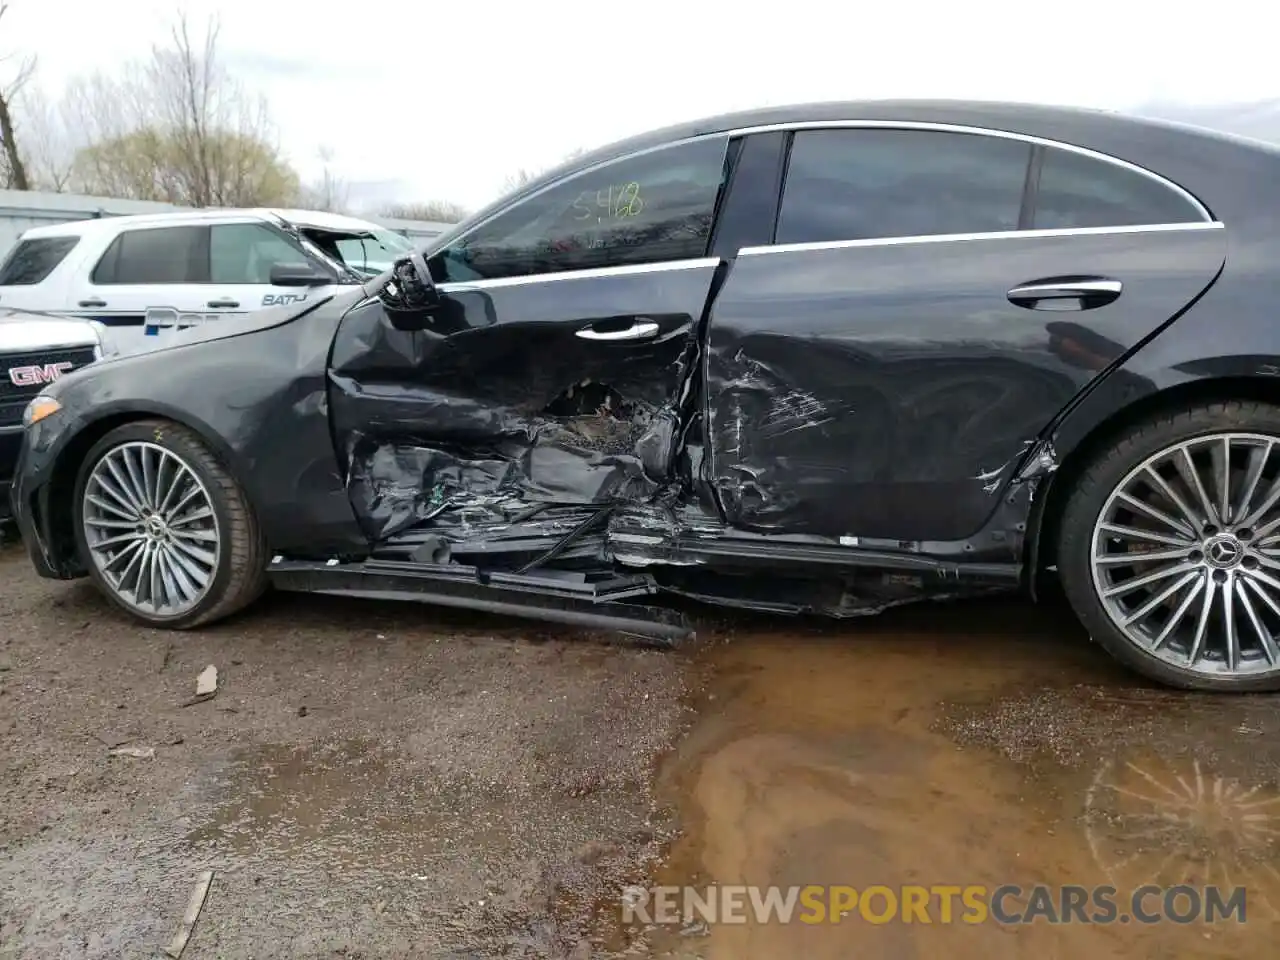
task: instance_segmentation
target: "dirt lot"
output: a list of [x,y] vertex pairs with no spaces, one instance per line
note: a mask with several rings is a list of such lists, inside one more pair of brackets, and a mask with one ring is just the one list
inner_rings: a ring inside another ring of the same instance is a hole
[[[273,596],[237,621],[187,636],[136,630],[111,612],[88,585],[37,581],[18,548],[0,548],[0,734],[5,742],[0,819],[0,957],[156,957],[175,931],[199,872],[216,873],[185,958],[455,957],[884,958],[1271,957],[1280,899],[1280,725],[1274,697],[1216,698],[1155,691],[1112,666],[1060,610],[1007,602],[909,609],[846,625],[736,618],[709,623],[694,649],[668,653],[561,630],[406,606]],[[1022,884],[1143,884],[1245,885],[1249,923],[1125,925],[873,924],[647,924],[623,921],[618,898],[622,884]],[[214,699],[190,705],[198,672],[214,663],[222,683]],[[154,759],[110,755],[119,746],[155,749]]]
[[[682,720],[682,664],[663,652],[603,643],[505,621],[473,620],[431,609],[282,596],[270,598],[239,621],[185,636],[135,629],[110,611],[87,584],[39,582],[18,548],[0,548],[0,732],[5,744],[0,816],[0,955],[31,957],[151,957],[172,937],[200,870],[215,869],[214,885],[184,959],[235,957],[553,956],[570,954],[578,942],[573,903],[587,907],[636,870],[663,840],[663,824],[652,817],[650,773],[655,757],[672,743]],[[200,670],[216,664],[222,682],[216,698],[189,706]],[[110,756],[118,745],[155,748],[154,760]]]

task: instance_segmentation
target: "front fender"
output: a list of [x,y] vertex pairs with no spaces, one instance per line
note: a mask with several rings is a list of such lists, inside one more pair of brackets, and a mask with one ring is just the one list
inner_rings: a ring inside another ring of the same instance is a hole
[[[122,423],[152,418],[166,419],[186,427],[199,435],[234,476],[243,476],[246,471],[243,457],[216,432],[212,425],[191,411],[163,401],[144,399],[111,401],[88,410],[74,410],[64,407],[59,413],[45,419],[28,429],[25,444],[26,472],[38,482],[58,469],[78,469],[77,451],[82,455],[101,436]],[[64,457],[70,457],[71,462],[64,461]]]
[[52,391],[64,409],[29,429],[19,470],[19,497],[46,490],[51,521],[68,511],[70,485],[82,457],[104,432],[125,421],[159,416],[180,423],[202,437],[242,486],[272,550],[301,557],[362,556],[369,546],[355,519],[332,441],[327,390],[327,365],[334,332],[349,306],[364,296],[359,288],[351,294],[317,306],[290,321],[168,350],[137,354],[92,367],[59,383]]

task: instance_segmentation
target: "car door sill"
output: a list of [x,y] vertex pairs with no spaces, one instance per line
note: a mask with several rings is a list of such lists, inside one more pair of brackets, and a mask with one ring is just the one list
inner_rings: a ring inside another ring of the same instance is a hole
[[646,575],[618,575],[613,572],[549,570],[527,575],[484,570],[456,563],[442,565],[408,561],[372,560],[351,562],[325,561],[292,561],[277,556],[267,568],[273,586],[280,590],[379,599],[414,600],[434,605],[468,609],[622,633],[667,644],[693,637],[693,629],[685,617],[675,610],[620,602],[658,592],[657,583]]
[[479,530],[460,540],[429,527],[407,530],[374,546],[373,559],[419,563],[436,560],[441,569],[473,570],[469,563],[486,568],[518,569],[553,550],[557,566],[567,561],[613,563],[623,568],[705,565],[709,564],[748,568],[780,564],[809,569],[813,575],[828,577],[839,569],[877,570],[931,575],[934,580],[1019,583],[1023,565],[1000,557],[1013,555],[1013,549],[982,554],[972,542],[910,542],[862,539],[854,546],[808,535],[766,534],[726,527],[717,519],[690,507],[669,511],[631,508],[611,512],[603,509],[567,513],[552,523],[540,515],[530,522],[503,524],[491,531]]
[[[889,570],[931,571],[943,577],[1006,580],[1017,581],[1020,575],[1022,565],[1015,563],[959,563],[911,553],[899,553],[865,548],[786,542],[779,539],[726,534],[712,540],[696,535],[680,535],[673,544],[674,553],[690,558],[714,558],[728,560],[783,562],[829,566],[875,568]],[[611,536],[611,543],[615,544],[627,535]]]

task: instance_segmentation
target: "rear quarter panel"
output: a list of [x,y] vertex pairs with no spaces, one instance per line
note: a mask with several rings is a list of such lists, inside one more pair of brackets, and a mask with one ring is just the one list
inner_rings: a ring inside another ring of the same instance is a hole
[[1127,425],[1144,416],[1199,400],[1253,398],[1280,404],[1280,310],[1277,298],[1277,268],[1280,263],[1280,151],[1211,138],[1170,155],[1173,176],[1196,192],[1225,227],[1227,258],[1218,279],[1177,320],[1127,354],[1059,416],[1046,434],[1040,450],[1057,469],[1037,499],[1038,509],[1030,519],[1027,546],[1031,570],[1052,561],[1056,517],[1073,487],[1073,479]]
[[1195,384],[1212,393],[1212,383],[1243,379],[1251,381],[1250,391],[1280,398],[1280,206],[1280,153],[1263,148],[1254,149],[1227,143],[1221,147],[1221,174],[1205,198],[1215,216],[1225,224],[1226,258],[1222,272],[1212,286],[1174,322],[1129,353],[1055,423],[1053,438],[1058,458],[1066,458],[1095,431],[1137,403],[1158,406],[1160,393],[1195,391]]

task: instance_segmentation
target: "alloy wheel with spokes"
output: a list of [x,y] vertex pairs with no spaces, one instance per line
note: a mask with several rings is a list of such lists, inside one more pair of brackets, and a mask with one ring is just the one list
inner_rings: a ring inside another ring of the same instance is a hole
[[1110,621],[1135,648],[1181,672],[1226,680],[1270,673],[1280,668],[1280,470],[1280,434],[1220,431],[1178,440],[1141,459],[1108,493],[1091,532],[1090,570],[1095,594]]
[[92,563],[117,600],[128,608],[153,618],[174,618],[190,612],[207,596],[218,573],[221,551],[219,523],[209,489],[189,463],[173,451],[157,443],[134,440],[114,446],[102,453],[87,475],[82,494],[82,518],[84,541]]

